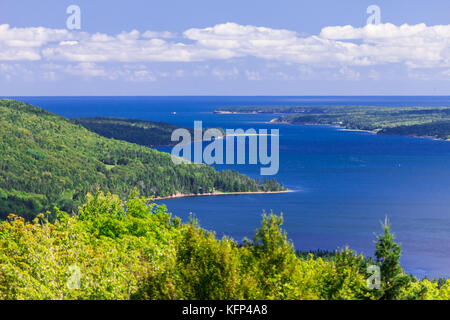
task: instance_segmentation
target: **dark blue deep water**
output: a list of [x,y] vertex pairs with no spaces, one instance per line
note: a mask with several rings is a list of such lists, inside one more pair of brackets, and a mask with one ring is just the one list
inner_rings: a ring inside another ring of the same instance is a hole
[[[283,213],[285,220],[284,226],[297,249],[333,249],[348,246],[367,255],[373,255],[375,234],[381,231],[380,222],[388,215],[398,240],[403,246],[402,266],[408,271],[420,277],[450,277],[450,142],[435,141],[430,139],[395,136],[380,136],[363,132],[341,131],[334,127],[320,126],[276,125],[267,123],[274,115],[218,115],[211,113],[215,108],[224,106],[261,105],[352,105],[397,106],[450,106],[450,97],[20,97],[19,99],[68,117],[115,116],[171,122],[186,127],[193,127],[193,120],[202,120],[204,127],[241,128],[278,128],[280,132],[280,169],[276,179],[295,192],[284,194],[270,194],[183,198],[162,201],[174,215],[187,219],[191,211],[199,219],[202,226],[216,231],[219,236],[225,234],[233,237],[239,241],[246,236],[250,236],[259,225],[262,212],[272,210],[276,213]],[[220,169],[233,168],[253,177],[259,177],[259,166],[220,166]]]

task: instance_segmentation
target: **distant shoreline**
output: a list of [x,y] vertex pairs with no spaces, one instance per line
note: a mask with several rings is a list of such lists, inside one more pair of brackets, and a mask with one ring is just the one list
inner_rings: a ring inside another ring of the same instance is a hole
[[278,121],[279,118],[275,118],[266,123],[272,124],[293,125],[304,125],[317,126],[321,125],[324,126],[333,127],[335,128],[339,131],[362,132],[369,133],[377,135],[390,136],[401,136],[406,137],[426,139],[430,139],[435,141],[439,141],[450,142],[450,139],[445,139],[439,138],[432,136],[427,136],[407,135],[397,134],[397,135],[381,133],[379,131],[373,130],[353,129],[347,128],[343,126],[335,124],[308,123],[295,123],[283,121]]
[[362,132],[374,134],[378,135],[389,136],[399,136],[415,138],[428,139],[430,139],[436,141],[444,141],[449,142],[450,140],[450,139],[436,138],[438,137],[430,136],[423,136],[411,135],[407,135],[397,134],[397,135],[381,133],[377,131],[373,130],[374,131],[369,130],[355,129],[348,129],[344,127],[338,126],[337,125],[338,131],[347,131]]
[[[272,114],[275,118],[267,121],[270,124],[313,125],[327,125],[336,127],[341,131],[348,131],[363,132],[380,135],[388,135],[430,139],[436,141],[450,141],[450,106],[432,107],[401,107],[396,109],[385,107],[381,108],[373,106],[325,106],[315,109],[311,106],[299,106],[295,107],[281,106],[274,106],[270,107],[262,106],[257,107],[244,106],[242,107],[232,107],[221,109],[217,109],[213,112],[220,114]],[[361,123],[362,118],[366,123]]]
[[169,196],[157,197],[154,198],[155,201],[160,200],[179,198],[190,197],[211,196],[231,195],[235,195],[256,194],[276,194],[287,193],[296,192],[292,190],[287,189],[289,190],[275,191],[266,191],[244,192],[217,192],[198,194],[186,194],[178,193],[174,195]]

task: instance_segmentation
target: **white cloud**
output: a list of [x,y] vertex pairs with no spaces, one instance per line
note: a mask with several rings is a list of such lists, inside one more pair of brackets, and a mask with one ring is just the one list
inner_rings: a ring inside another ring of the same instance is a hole
[[60,41],[67,40],[73,38],[74,34],[64,29],[55,29],[40,27],[18,28],[11,28],[8,24],[0,25],[0,43],[5,44],[11,47],[40,47],[50,42]]
[[166,31],[147,31],[142,34],[143,39],[144,38],[175,38],[176,36],[174,33]]
[[127,73],[126,78],[127,81],[137,81],[135,82],[142,81],[156,81],[157,78],[156,77],[151,71],[143,69],[144,70],[135,70],[130,73],[126,72]]
[[83,62],[75,65],[69,65],[64,69],[64,73],[65,72],[72,75],[78,75],[88,77],[102,77],[107,78],[108,74],[103,67],[99,67],[94,63],[87,62]]
[[46,71],[41,74],[41,78],[46,81],[57,81],[59,78],[55,71]]
[[20,77],[22,79],[27,81],[31,81],[33,77],[33,72],[24,66],[20,64],[16,63],[13,64],[9,63],[8,64],[4,63],[0,63],[0,76],[8,81],[11,81],[12,79]]
[[349,68],[346,66],[345,66],[339,69],[339,76],[336,78],[341,78],[341,76],[348,80],[358,80],[360,77],[360,73],[354,70]]
[[248,80],[255,81],[263,80],[260,72],[256,71],[245,70],[245,74]]
[[62,41],[58,44],[62,46],[66,45],[69,46],[77,45],[78,43],[78,41]]
[[362,28],[348,26],[324,27],[319,36],[302,37],[293,31],[281,29],[273,29],[265,27],[247,26],[231,23],[226,23],[206,28],[194,28],[186,30],[183,34],[190,43],[163,40],[174,36],[169,32],[161,32],[147,31],[142,34],[136,30],[121,33],[115,36],[97,33],[91,35],[86,33],[72,32],[63,29],[35,28],[12,28],[8,25],[0,25],[0,60],[37,60],[42,59],[81,62],[108,62],[112,61],[127,62],[184,62],[212,60],[225,60],[242,57],[254,57],[263,59],[311,65],[333,66],[363,66],[394,63],[401,63],[411,68],[423,67],[450,66],[450,26],[426,26],[425,24],[396,26],[392,24],[368,25]]
[[227,79],[232,79],[236,78],[239,74],[239,70],[235,67],[228,69],[224,69],[216,68],[212,70],[212,75],[222,80]]
[[8,24],[0,25],[0,60],[8,61],[17,60],[41,60],[40,49],[41,47],[49,43],[70,39],[73,35],[66,30],[58,29],[53,29],[41,27],[19,28],[11,28]]
[[372,65],[394,63],[402,63],[411,68],[426,67],[441,67],[450,66],[450,25],[427,26],[424,24],[411,25],[405,24],[400,26],[396,26],[389,23],[377,25],[368,25],[362,28],[355,28],[349,25],[345,26],[329,27],[323,28],[320,34],[322,38],[328,39],[336,41],[343,40],[360,40],[364,43],[361,43],[354,52],[355,57],[365,58],[366,63]]
[[428,26],[424,23],[413,25],[404,24],[400,26],[397,26],[390,23],[376,25],[370,24],[360,28],[356,28],[350,25],[344,26],[340,26],[326,27],[321,30],[320,36],[324,38],[337,40],[350,39],[361,39],[375,41],[385,41],[391,39],[395,41],[401,39],[405,40],[418,39],[428,42],[433,42],[439,39],[449,39],[450,35],[450,25],[446,25]]
[[34,61],[42,59],[40,54],[37,50],[33,49],[26,49],[12,48],[4,47],[0,46],[0,61],[14,61],[25,60]]
[[[67,73],[88,77],[101,77],[107,79],[117,79],[121,77],[146,81],[155,81],[155,73],[149,72],[145,66],[132,69],[124,65],[158,62],[204,62],[214,60],[234,60],[247,57],[265,60],[269,63],[280,63],[297,65],[302,76],[308,76],[317,69],[334,68],[334,74],[347,79],[358,79],[361,74],[356,68],[371,66],[370,78],[380,78],[380,73],[373,68],[384,65],[400,65],[408,69],[439,68],[442,75],[450,68],[450,25],[428,26],[424,24],[395,26],[389,23],[358,28],[351,26],[333,26],[323,28],[319,35],[305,37],[295,31],[229,23],[225,23],[205,28],[192,28],[183,32],[184,40],[175,40],[173,33],[166,31],[146,31],[142,33],[136,30],[113,35],[98,33],[75,32],[62,29],[54,29],[41,27],[13,28],[8,25],[0,25],[0,61],[32,61],[43,60],[47,63],[66,63],[63,69]],[[220,69],[216,67],[209,73],[223,79],[237,77],[240,72],[233,69]],[[249,71],[243,73],[251,80],[261,78],[261,74]],[[125,64],[114,68],[107,68],[102,64],[115,62]]]
[[46,68],[53,70],[62,69],[64,73],[71,75],[80,76],[87,78],[98,78],[106,80],[114,80],[121,79],[125,81],[138,82],[147,82],[156,81],[157,78],[155,74],[144,66],[140,65],[126,65],[115,67],[105,67],[105,66],[90,62],[84,62],[76,64],[70,64],[65,67],[51,65]]
[[[181,43],[168,43],[164,40],[160,39],[146,39],[144,40],[139,38],[139,33],[137,32],[123,33],[111,38],[97,34],[89,40],[80,42],[71,46],[63,45],[54,46],[43,49],[42,53],[45,58],[51,60],[60,60],[86,62],[108,62],[112,61],[125,62],[138,62],[161,61],[168,62],[189,61],[193,60],[192,55],[192,50],[188,50],[187,46]],[[101,41],[95,40],[99,38],[103,39]]]

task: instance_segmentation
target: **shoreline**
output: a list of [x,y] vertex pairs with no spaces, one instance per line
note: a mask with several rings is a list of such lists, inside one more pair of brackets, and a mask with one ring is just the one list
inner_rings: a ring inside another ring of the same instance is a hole
[[[344,127],[338,126],[336,126],[337,130],[340,131],[344,131],[357,132],[361,132],[375,134],[380,134],[377,131],[373,130],[374,131],[370,130],[356,129],[349,129]],[[381,134],[379,135],[383,135],[383,134]]]
[[390,134],[380,133],[380,131],[372,130],[352,129],[348,129],[344,127],[338,126],[337,125],[338,131],[345,131],[362,132],[369,133],[382,136],[399,136],[406,137],[423,139],[427,139],[435,141],[439,141],[448,142],[450,141],[450,139],[443,139],[432,136],[420,136],[403,134]]
[[232,195],[258,194],[276,194],[287,193],[296,192],[298,191],[291,190],[287,189],[289,190],[275,191],[261,191],[239,192],[217,192],[198,194],[190,193],[192,194],[186,194],[178,193],[170,196],[156,197],[152,200],[155,201],[162,200],[179,198],[192,197],[211,196]]
[[[330,124],[308,123],[295,123],[284,121],[279,121],[280,117],[276,117],[265,123],[269,124],[273,124],[306,125],[322,125],[334,127],[338,129],[338,131],[345,131],[362,132],[380,135],[388,136],[394,134],[388,134],[380,133],[380,130],[373,130],[353,129],[347,128],[338,124]],[[260,112],[256,111],[250,112],[245,112],[223,111],[215,110],[214,113],[219,114],[271,114],[275,115],[280,114],[284,113],[270,112]],[[446,139],[440,138],[433,136],[422,136],[403,134],[398,134],[395,136],[401,136],[414,138],[429,139],[435,141],[439,141],[450,142],[450,139]]]
[[338,131],[361,132],[369,133],[382,136],[400,136],[413,138],[428,139],[435,141],[448,142],[450,142],[450,139],[443,139],[431,136],[424,136],[408,135],[396,134],[398,135],[380,133],[380,131],[372,130],[354,129],[346,128],[346,127],[335,124],[329,124],[307,123],[294,123],[283,121],[276,121],[280,118],[275,118],[266,123],[268,123],[268,124],[301,125],[313,125],[311,126],[320,125],[327,126],[336,128]]

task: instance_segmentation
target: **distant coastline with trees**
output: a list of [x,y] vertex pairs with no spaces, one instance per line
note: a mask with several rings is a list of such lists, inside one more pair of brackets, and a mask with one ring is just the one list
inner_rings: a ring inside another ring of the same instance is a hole
[[215,112],[221,114],[241,113],[254,114],[277,114],[281,116],[272,119],[271,123],[286,124],[334,125],[350,130],[360,130],[373,132],[378,134],[395,135],[405,135],[415,137],[428,137],[443,140],[450,140],[450,107],[389,107],[367,106],[299,106],[295,107],[287,106],[244,106],[240,107],[230,107],[217,109]]

